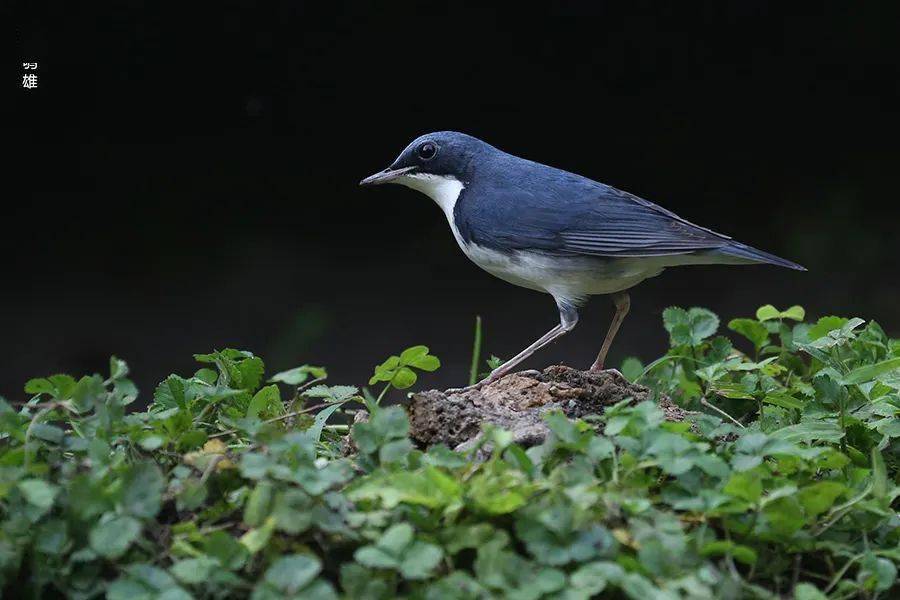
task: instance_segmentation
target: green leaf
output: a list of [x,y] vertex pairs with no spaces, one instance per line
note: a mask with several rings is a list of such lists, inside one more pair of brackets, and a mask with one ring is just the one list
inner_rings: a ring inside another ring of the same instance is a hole
[[377,546],[395,556],[399,555],[412,541],[414,533],[413,528],[407,523],[399,523],[386,530],[379,540]]
[[34,395],[39,394],[55,394],[55,388],[49,380],[45,378],[35,378],[27,381],[24,387],[25,393]]
[[179,511],[192,510],[196,509],[204,503],[207,497],[208,493],[206,485],[195,478],[191,478],[183,482],[182,489],[176,498],[176,507]]
[[896,357],[873,364],[867,364],[856,368],[842,378],[841,383],[845,385],[859,384],[874,380],[886,373],[900,369],[900,357]]
[[802,306],[794,305],[781,312],[781,317],[783,318],[801,322],[805,319],[806,315],[805,310]]
[[600,561],[596,561],[584,565],[575,570],[571,575],[570,580],[572,587],[587,594],[592,597],[604,591],[609,583],[617,583],[624,575],[624,571],[621,566],[614,562]]
[[827,600],[827,596],[810,583],[799,583],[794,589],[794,600]]
[[443,558],[443,552],[440,547],[426,542],[416,541],[404,552],[404,556],[399,565],[399,570],[403,576],[409,579],[426,579],[440,563]]
[[891,589],[895,584],[897,577],[897,568],[891,560],[882,557],[881,558],[870,552],[862,559],[861,568],[858,579],[862,581],[865,588],[878,591],[885,591]]
[[110,357],[109,364],[109,370],[110,374],[109,379],[113,381],[120,379],[128,375],[129,371],[129,367],[125,361],[120,359],[113,355]]
[[407,367],[400,367],[395,372],[391,380],[391,384],[398,389],[405,389],[410,387],[416,383],[417,376],[413,370]]
[[379,448],[379,460],[382,464],[386,464],[398,462],[404,459],[414,447],[410,441],[404,438],[391,441],[384,444]]
[[277,416],[282,412],[283,407],[280,395],[280,391],[276,385],[270,385],[262,388],[253,396],[248,406],[245,417],[250,418],[255,418],[261,415],[266,418]]
[[315,398],[324,398],[334,402],[339,402],[352,399],[358,395],[359,391],[357,387],[353,386],[333,386],[317,385],[304,392],[304,396]]
[[273,487],[271,482],[267,481],[261,481],[256,486],[251,493],[245,505],[243,517],[244,522],[251,527],[257,527],[264,523],[270,512],[272,506],[273,492]]
[[376,546],[365,546],[360,548],[353,554],[356,561],[365,566],[373,568],[383,568],[385,569],[398,567],[400,563],[399,558]]
[[797,424],[781,428],[775,431],[771,434],[773,438],[790,442],[804,442],[809,443],[817,441],[824,441],[834,443],[838,442],[845,436],[844,432],[836,422],[828,420],[805,420]]
[[797,497],[808,516],[815,517],[825,512],[830,509],[838,497],[845,494],[849,489],[843,484],[833,481],[822,481],[807,486],[803,488],[798,492]]
[[763,398],[763,402],[784,408],[801,410],[804,406],[804,403],[786,393],[778,392],[779,393],[768,394]]
[[427,355],[429,351],[428,347],[423,345],[418,345],[406,349],[401,354],[399,358],[399,364],[404,365],[408,365],[413,364],[413,362]]
[[270,516],[261,527],[249,530],[240,538],[240,542],[247,550],[251,554],[255,554],[265,547],[271,537],[276,524],[275,518]]
[[47,393],[57,400],[64,400],[70,397],[71,393],[76,386],[76,382],[74,378],[68,375],[62,374],[57,374],[45,378],[29,380],[25,386],[25,392],[31,394]]
[[881,453],[878,448],[873,446],[871,450],[872,478],[872,496],[881,500],[887,496],[888,488],[888,479],[886,465]]
[[807,335],[809,341],[814,341],[826,335],[831,331],[836,330],[840,330],[848,321],[848,319],[835,316],[827,316],[819,319],[809,330]]
[[185,390],[185,380],[177,375],[171,375],[161,382],[157,387],[154,393],[154,402],[161,408],[168,409],[166,408],[186,407]]
[[138,443],[141,447],[143,449],[149,452],[156,450],[163,446],[167,441],[165,437],[155,434],[149,434],[141,437]]
[[723,489],[724,493],[741,498],[751,503],[756,503],[760,498],[762,494],[762,483],[758,473],[752,471],[748,472],[738,472],[733,474]]
[[60,444],[64,438],[64,432],[61,428],[43,423],[34,423],[31,427],[32,437],[56,444]]
[[315,579],[321,570],[321,562],[317,557],[300,554],[293,554],[291,555],[283,556],[274,562],[265,573],[264,580],[285,595],[290,596],[295,594]]
[[106,514],[100,522],[91,529],[89,536],[90,547],[99,555],[111,560],[116,559],[123,555],[140,534],[141,530],[141,523],[132,516]]
[[251,356],[237,362],[237,367],[241,375],[239,383],[239,387],[250,392],[255,391],[260,385],[264,371],[264,362],[258,357]]
[[707,309],[694,307],[689,309],[688,313],[690,320],[693,338],[695,345],[701,341],[715,334],[719,325],[719,317]]
[[428,346],[414,346],[403,351],[400,356],[391,356],[384,362],[376,367],[373,375],[368,383],[372,385],[380,381],[388,381],[395,389],[405,389],[412,386],[416,381],[417,377],[412,367],[427,371],[433,371],[440,367],[440,361],[435,357],[429,354]]
[[369,380],[369,385],[373,385],[380,381],[391,381],[397,368],[400,363],[400,357],[395,355],[391,356],[382,363],[376,366],[373,375]]
[[336,402],[320,410],[316,415],[312,426],[307,431],[312,438],[317,442],[320,441],[322,432],[327,421],[345,402]]
[[188,585],[195,585],[202,584],[210,579],[210,578],[220,567],[219,562],[209,557],[204,556],[197,558],[191,558],[175,562],[170,569],[171,574],[180,581]]
[[303,365],[288,370],[277,373],[271,377],[268,381],[274,383],[278,382],[293,386],[303,384],[310,377],[317,379],[322,379],[327,377],[327,371],[322,367],[307,365]]
[[248,554],[246,548],[228,533],[221,531],[214,531],[203,540],[203,551],[210,556],[216,559],[223,568],[231,570],[237,570],[242,568],[247,560]]
[[620,368],[620,372],[629,382],[634,382],[643,375],[644,367],[639,359],[632,357],[628,357],[623,362]]
[[776,319],[788,319],[796,321],[804,321],[806,314],[804,308],[798,305],[792,306],[784,311],[780,311],[771,305],[765,305],[757,309],[756,316],[759,321],[766,321]]
[[764,505],[763,512],[766,518],[769,528],[779,535],[787,537],[792,535],[802,527],[804,523],[804,517],[802,509],[798,500],[792,496],[783,496],[771,501]]
[[154,518],[160,510],[163,490],[165,483],[162,473],[154,463],[148,462],[142,462],[131,467],[123,478],[123,496],[122,500],[123,510],[127,513],[140,518]]
[[756,317],[758,321],[765,321],[773,319],[777,319],[781,317],[781,312],[772,305],[770,304],[759,307],[756,312]]
[[47,510],[51,508],[59,491],[58,487],[40,479],[26,479],[18,483],[18,487],[27,501],[32,505],[40,509]]
[[719,318],[709,310],[695,307],[687,311],[678,307],[669,307],[663,311],[664,326],[670,334],[670,339],[673,346],[682,345],[698,345],[705,339],[715,334],[719,324]]
[[718,540],[705,544],[701,550],[701,555],[705,557],[716,556],[724,556],[729,555],[740,562],[747,565],[754,565],[757,561],[757,554],[752,548],[738,544],[729,540]]
[[765,326],[760,322],[756,320],[742,318],[731,320],[728,324],[728,328],[738,333],[748,339],[753,345],[756,351],[761,350],[769,341],[769,333]]
[[399,365],[415,367],[425,371],[433,371],[440,367],[440,362],[438,358],[429,354],[429,347],[421,345],[409,348],[403,351],[399,358]]

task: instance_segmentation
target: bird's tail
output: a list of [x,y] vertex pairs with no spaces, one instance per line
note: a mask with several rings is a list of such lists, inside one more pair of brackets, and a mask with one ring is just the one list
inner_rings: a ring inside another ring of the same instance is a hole
[[806,271],[806,268],[798,264],[779,257],[738,242],[730,242],[729,244],[718,249],[718,252],[729,257],[733,257],[750,263],[762,263],[771,264],[800,271]]

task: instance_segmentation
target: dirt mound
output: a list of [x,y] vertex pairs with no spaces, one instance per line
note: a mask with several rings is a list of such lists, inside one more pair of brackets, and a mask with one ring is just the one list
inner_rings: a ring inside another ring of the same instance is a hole
[[[574,419],[593,414],[602,414],[607,407],[626,399],[637,403],[650,398],[650,391],[643,386],[630,383],[615,371],[589,372],[558,365],[540,371],[524,371],[508,375],[479,389],[459,391],[424,391],[412,395],[408,409],[410,421],[410,436],[419,446],[426,447],[442,443],[452,448],[461,450],[470,446],[480,436],[482,423],[492,423],[513,433],[516,443],[526,446],[541,444],[550,432],[542,419],[545,412],[558,409]],[[666,397],[659,402],[668,420],[681,422],[687,413],[670,402]]]

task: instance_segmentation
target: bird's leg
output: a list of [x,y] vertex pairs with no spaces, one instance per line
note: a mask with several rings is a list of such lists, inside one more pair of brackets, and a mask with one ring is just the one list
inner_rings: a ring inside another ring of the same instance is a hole
[[574,308],[566,303],[556,300],[560,313],[560,324],[556,326],[522,351],[498,367],[486,378],[477,385],[483,385],[498,380],[510,372],[520,363],[529,357],[538,350],[550,344],[573,329],[578,322],[578,313]]
[[613,301],[616,307],[616,311],[597,357],[589,371],[598,371],[602,370],[609,350],[618,330],[622,323],[630,308],[630,295],[626,292],[619,292],[613,295]]
[[[538,350],[548,345],[574,328],[578,320],[578,314],[576,309],[564,301],[557,299],[557,303],[560,313],[560,323],[515,356],[496,368],[484,379],[472,386],[461,390],[476,389],[501,378],[507,374],[520,363]],[[457,390],[448,390],[449,393]]]

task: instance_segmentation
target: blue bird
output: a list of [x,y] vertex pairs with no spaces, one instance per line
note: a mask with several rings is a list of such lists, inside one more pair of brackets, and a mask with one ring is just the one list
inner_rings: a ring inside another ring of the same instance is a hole
[[464,254],[481,268],[507,282],[550,294],[557,304],[561,323],[502,365],[475,386],[499,379],[532,354],[572,330],[578,321],[578,309],[592,295],[611,295],[617,310],[591,370],[602,370],[608,351],[630,305],[628,289],[672,266],[704,264],[772,264],[796,270],[806,270],[801,266],[692,223],[651,202],[582,176],[510,155],[474,137],[446,130],[421,136],[408,145],[388,168],[362,180],[359,185],[398,184],[420,191],[435,201],[445,214],[454,237]]

